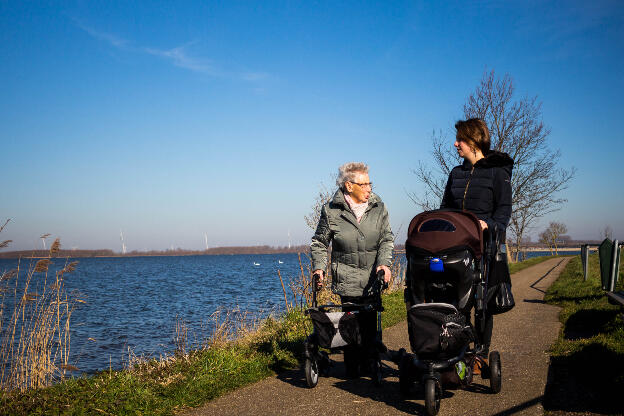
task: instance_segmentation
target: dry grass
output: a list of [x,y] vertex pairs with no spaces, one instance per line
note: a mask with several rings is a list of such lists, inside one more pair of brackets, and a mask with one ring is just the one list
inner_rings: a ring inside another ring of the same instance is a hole
[[[312,306],[312,271],[309,265],[305,271],[301,257],[301,253],[298,254],[300,272],[295,276],[290,278],[288,282],[288,287],[291,293],[291,301],[289,302],[283,279],[278,269],[278,276],[282,286],[287,313],[297,307],[302,308],[306,308]],[[405,277],[405,269],[401,264],[400,259],[405,253],[401,251],[394,253],[390,267],[392,276],[388,286],[387,292],[392,292],[403,289]],[[327,281],[322,288],[317,294],[317,301],[318,305],[331,303],[340,304],[340,300],[339,296],[331,292],[331,281],[332,277],[328,270],[326,270]],[[308,258],[308,264],[311,263]]]
[[[183,362],[188,363],[193,360],[194,356],[211,349],[222,349],[235,344],[242,345],[248,345],[254,341],[264,320],[259,318],[264,313],[252,313],[235,308],[230,310],[218,309],[211,315],[208,321],[200,323],[200,330],[199,334],[189,329],[187,322],[180,317],[176,316],[173,340],[175,347],[174,353],[161,355],[157,357],[135,354],[134,350],[128,348],[128,354],[124,369],[142,378],[152,377],[156,374],[167,373],[173,368]],[[178,379],[169,377],[162,381],[163,386]]]
[[65,266],[51,277],[49,271],[53,256],[60,250],[60,241],[56,238],[51,247],[47,258],[38,259],[31,258],[27,271],[23,272],[21,259],[16,269],[1,273],[0,282],[1,286],[0,321],[0,362],[5,363],[0,369],[0,388],[6,391],[16,390],[25,391],[31,388],[44,387],[65,376],[67,372],[77,370],[69,362],[70,340],[70,319],[76,303],[85,301],[73,298],[67,293],[64,284],[65,275],[73,271],[77,263],[65,260]]

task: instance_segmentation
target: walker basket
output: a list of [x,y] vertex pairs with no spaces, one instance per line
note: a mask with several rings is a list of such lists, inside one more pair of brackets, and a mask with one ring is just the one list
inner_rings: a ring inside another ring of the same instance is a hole
[[346,312],[322,312],[316,309],[309,309],[308,312],[313,324],[314,330],[317,340],[319,346],[325,348],[333,348],[342,347],[348,345],[361,345],[361,335],[357,317],[358,311]]

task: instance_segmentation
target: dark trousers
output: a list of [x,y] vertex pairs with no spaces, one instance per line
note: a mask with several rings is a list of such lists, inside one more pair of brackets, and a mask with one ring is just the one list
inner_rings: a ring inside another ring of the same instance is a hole
[[[377,330],[377,313],[375,310],[367,311],[362,311],[361,308],[355,307],[344,306],[342,310],[346,312],[351,311],[358,310],[358,323],[362,340],[361,345],[349,345],[344,347],[344,359],[347,375],[352,377],[359,376],[360,372],[360,368],[365,368],[370,362],[373,356]],[[341,303],[371,304],[374,305],[377,303],[377,298],[373,296],[353,297],[345,296],[341,296]]]

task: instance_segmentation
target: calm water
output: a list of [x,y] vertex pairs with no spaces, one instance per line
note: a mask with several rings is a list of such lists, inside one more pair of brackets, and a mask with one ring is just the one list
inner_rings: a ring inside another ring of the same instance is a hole
[[[128,347],[137,355],[156,356],[173,351],[176,315],[189,325],[188,339],[191,343],[205,339],[210,334],[213,324],[210,316],[218,309],[238,309],[264,315],[284,309],[284,296],[277,272],[279,268],[285,281],[301,272],[297,254],[276,255],[235,255],[113,258],[81,258],[75,272],[67,275],[65,284],[69,292],[77,289],[87,304],[79,304],[71,319],[71,362],[85,372],[109,368],[109,361],[113,368],[120,368],[128,359]],[[0,259],[0,271],[13,269],[18,261]],[[64,267],[65,259],[55,259],[53,268],[58,269]]]
[[[286,284],[301,271],[296,253],[276,255],[239,255],[111,258],[80,258],[76,271],[66,276],[66,286],[69,292],[76,290],[87,303],[78,305],[72,316],[71,355],[70,363],[89,373],[99,369],[119,368],[127,361],[129,348],[137,355],[156,356],[173,352],[176,316],[184,320],[189,328],[188,339],[191,344],[200,342],[210,335],[213,323],[211,316],[217,309],[228,310],[237,309],[265,316],[270,313],[278,313],[284,309],[283,291],[277,274],[278,267]],[[0,272],[14,268],[17,261],[0,259]],[[55,259],[53,269],[64,267],[65,259]],[[551,254],[548,252],[529,252],[528,257]],[[308,267],[306,257],[302,256],[305,271]],[[13,308],[5,303],[5,311]]]
[[[551,255],[550,251],[528,251],[530,252],[526,252],[526,259],[532,258],[534,257],[547,256]],[[560,255],[580,255],[580,251],[576,250],[577,251],[573,251],[559,250],[558,253]]]

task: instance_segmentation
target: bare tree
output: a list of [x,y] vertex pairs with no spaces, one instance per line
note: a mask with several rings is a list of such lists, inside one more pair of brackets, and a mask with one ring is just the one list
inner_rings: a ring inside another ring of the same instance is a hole
[[551,222],[547,228],[539,234],[539,241],[544,244],[548,246],[551,252],[551,256],[553,253],[553,246],[554,248],[554,254],[558,254],[558,246],[560,242],[563,242],[565,236],[569,241],[569,236],[564,235],[567,231],[567,227],[565,224],[557,222]]
[[[508,242],[511,246],[512,260],[517,261],[521,249],[523,236],[530,230],[537,219],[560,208],[566,200],[559,195],[565,190],[576,172],[575,168],[565,169],[557,167],[561,152],[549,148],[546,140],[551,131],[542,122],[541,103],[537,102],[537,97],[514,99],[514,88],[512,79],[509,75],[499,78],[492,72],[485,72],[480,83],[464,104],[463,112],[466,119],[475,117],[483,119],[489,127],[491,134],[492,149],[508,153],[514,160],[514,168],[511,182],[513,211],[508,229]],[[423,209],[438,207],[443,195],[446,179],[452,167],[461,162],[452,146],[452,140],[448,140],[441,134],[434,134],[432,139],[435,168],[431,169],[422,162],[414,172],[425,187],[424,195],[410,195],[413,201]]]
[[[544,232],[549,236],[551,243],[551,247],[554,247],[555,252],[558,256],[558,245],[560,241],[560,237],[564,235],[567,231],[567,228],[565,224],[557,222],[550,222],[549,226]],[[551,251],[552,253],[552,248]]]
[[306,223],[312,230],[316,230],[320,217],[322,208],[324,204],[328,202],[334,194],[323,185],[322,184],[312,206],[312,212],[304,216],[304,219]]
[[544,230],[539,234],[538,239],[539,237],[539,242],[545,245],[549,248],[551,255],[553,255],[553,247],[550,232],[549,234],[548,230]]

